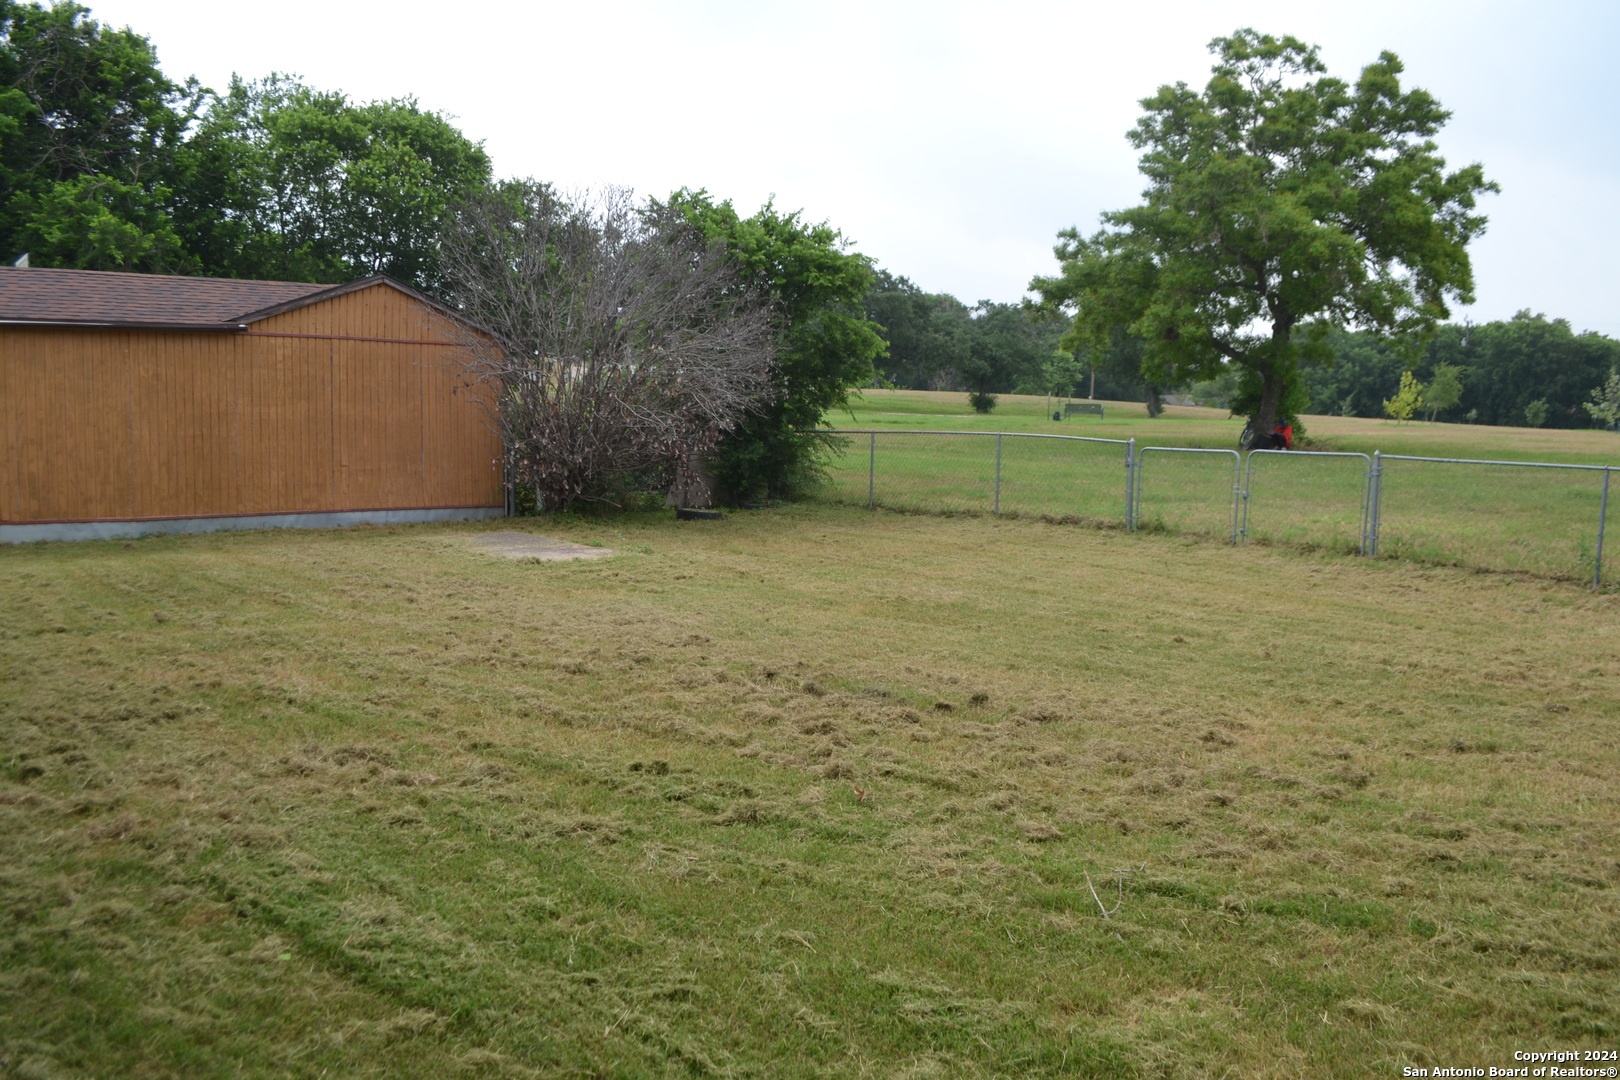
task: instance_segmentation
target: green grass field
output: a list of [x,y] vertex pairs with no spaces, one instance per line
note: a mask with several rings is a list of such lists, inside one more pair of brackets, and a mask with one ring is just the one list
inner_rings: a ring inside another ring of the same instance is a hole
[[[1003,438],[1000,512],[1123,524],[1125,497],[1124,448],[1117,441],[1135,438],[1139,446],[1231,451],[1243,424],[1211,408],[1172,407],[1159,419],[1149,421],[1141,404],[1105,402],[1106,416],[1051,421],[1052,401],[1008,395],[988,417],[971,413],[962,394],[867,390],[839,426],[878,434],[853,436],[847,453],[836,460],[824,498],[835,501],[929,512],[991,512],[995,506],[996,444],[993,431],[1070,438]],[[1236,522],[1251,542],[1297,544],[1354,552],[1362,541],[1370,453],[1596,466],[1620,465],[1620,436],[1602,431],[1556,431],[1443,424],[1398,424],[1352,418],[1306,417],[1310,449],[1362,456],[1316,457],[1301,454],[1261,457],[1252,477],[1234,475],[1235,455],[1148,452],[1140,479],[1139,521],[1144,527],[1230,538]],[[1389,460],[1383,464],[1380,555],[1591,581],[1593,576],[1604,478],[1603,472]],[[1610,525],[1620,518],[1620,487],[1611,482]],[[1604,581],[1620,581],[1620,556],[1611,552]],[[1248,485],[1247,516],[1236,492]],[[1073,435],[1116,443],[1077,441]]]
[[[0,1073],[22,1077],[540,1076],[545,1077],[1365,1077],[1417,1066],[1511,1066],[1514,1050],[1613,1049],[1620,1034],[1619,598],[1556,582],[1314,552],[1014,520],[797,506],[681,525],[657,515],[18,546],[0,553]],[[472,533],[514,526],[617,549],[618,557],[564,565],[504,561],[469,549]]]
[[[1090,436],[1122,440],[1135,437],[1139,444],[1235,449],[1245,421],[1213,408],[1169,406],[1159,419],[1149,420],[1141,402],[1104,402],[1105,418],[1075,417],[1059,422],[1051,421],[1052,399],[1004,394],[992,414],[974,414],[961,392],[863,390],[848,411],[828,416],[835,427],[888,430],[934,430],[999,431]],[[1576,430],[1394,421],[1314,415],[1303,418],[1310,448],[1324,450],[1517,461],[1620,466],[1620,434],[1591,429]]]

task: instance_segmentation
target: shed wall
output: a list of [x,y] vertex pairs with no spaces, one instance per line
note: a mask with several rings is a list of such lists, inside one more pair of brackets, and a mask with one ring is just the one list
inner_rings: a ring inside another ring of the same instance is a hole
[[0,327],[0,523],[72,522],[378,510],[501,507],[500,446],[465,372],[465,357],[430,310],[399,291],[379,285],[261,320],[244,333],[182,332]]

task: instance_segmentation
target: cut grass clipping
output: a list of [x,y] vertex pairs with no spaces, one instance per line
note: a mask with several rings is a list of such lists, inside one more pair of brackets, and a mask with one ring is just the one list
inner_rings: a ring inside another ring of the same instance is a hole
[[1369,1076],[1415,1067],[1509,1067],[1514,1050],[1613,1049],[1618,1038],[1620,617],[1615,598],[1552,582],[1018,521],[904,516],[822,507],[744,514],[694,528],[652,518],[544,521],[546,533],[622,553],[576,564],[509,561],[472,549],[480,525],[202,536],[0,549],[0,1071],[22,1076]]

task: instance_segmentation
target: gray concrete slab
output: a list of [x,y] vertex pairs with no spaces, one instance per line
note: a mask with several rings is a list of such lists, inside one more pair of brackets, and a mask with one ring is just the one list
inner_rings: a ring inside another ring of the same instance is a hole
[[0,525],[0,543],[22,543],[63,540],[129,539],[150,535],[177,534],[281,528],[324,528],[491,519],[506,516],[502,507],[472,507],[466,508],[289,513],[280,514],[114,521]]
[[611,549],[579,544],[530,533],[509,531],[480,534],[469,542],[477,549],[510,558],[550,560],[590,559],[610,556],[616,553]]

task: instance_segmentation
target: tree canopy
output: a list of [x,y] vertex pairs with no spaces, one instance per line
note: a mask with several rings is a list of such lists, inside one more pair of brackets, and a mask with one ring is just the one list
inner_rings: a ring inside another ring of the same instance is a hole
[[1402,61],[1388,51],[1364,68],[1354,86],[1327,75],[1315,46],[1242,29],[1212,42],[1213,75],[1201,93],[1179,82],[1142,101],[1145,115],[1129,134],[1149,183],[1140,206],[1103,215],[1104,228],[1088,238],[1069,228],[1055,249],[1062,271],[1031,283],[1047,305],[1075,310],[1078,333],[1102,345],[1122,331],[1143,341],[1142,375],[1166,386],[1216,376],[1230,364],[1240,377],[1233,409],[1248,413],[1259,431],[1303,406],[1300,365],[1329,359],[1324,336],[1336,324],[1388,334],[1421,335],[1449,314],[1449,302],[1471,302],[1473,283],[1467,245],[1486,225],[1475,209],[1479,194],[1496,190],[1477,163],[1449,172],[1432,139],[1449,115],[1427,91],[1401,88]]
[[[1525,408],[1537,401],[1546,401],[1545,425],[1555,427],[1582,427],[1594,422],[1583,404],[1620,363],[1620,341],[1592,332],[1576,333],[1567,322],[1525,310],[1510,319],[1466,326],[1453,324],[1442,325],[1420,349],[1412,350],[1367,331],[1334,331],[1325,339],[1334,356],[1332,364],[1307,367],[1302,374],[1310,412],[1369,417],[1384,416],[1381,401],[1394,398],[1403,370],[1430,383],[1424,400],[1435,409],[1435,418],[1514,426],[1525,424]],[[1434,384],[1446,385],[1445,369],[1455,368],[1462,384],[1454,402],[1444,391],[1436,400]]]
[[88,9],[69,2],[48,7],[0,0],[0,254],[31,252],[39,265],[180,272],[196,269],[196,261],[185,250],[168,215],[175,178],[174,156],[205,95],[193,79],[179,85],[163,75],[149,40],[128,30],[115,30],[85,18]]
[[383,272],[434,292],[442,288],[433,257],[437,234],[448,207],[489,180],[489,157],[439,114],[423,110],[411,99],[359,103],[281,75],[250,83],[235,78],[224,95],[164,76],[148,38],[88,19],[88,9],[73,3],[37,4],[0,0],[0,256],[8,261],[27,251],[33,265],[332,282]]
[[969,356],[973,329],[970,308],[952,295],[928,293],[904,277],[878,269],[862,301],[866,318],[878,326],[889,346],[883,368],[887,381],[903,389],[953,389]]
[[839,231],[825,223],[805,223],[798,212],[782,213],[769,203],[751,217],[741,217],[729,200],[716,202],[707,192],[682,189],[664,203],[653,203],[652,212],[673,208],[713,243],[723,245],[746,287],[767,300],[777,312],[776,392],[721,440],[710,463],[725,495],[733,500],[792,494],[814,478],[819,454],[832,444],[822,425],[826,413],[847,403],[850,389],[871,381],[873,361],[885,353],[885,342],[860,305],[874,274],[868,258],[851,251]]
[[863,300],[866,316],[878,326],[889,346],[884,370],[889,382],[906,389],[969,390],[980,396],[1012,392],[1044,394],[1059,384],[1070,390],[1079,377],[1066,381],[1051,366],[1069,322],[1025,305],[983,300],[971,307],[951,295],[928,293],[904,277],[878,269]]
[[487,154],[439,114],[422,110],[413,98],[356,103],[341,93],[317,90],[289,77],[274,75],[255,83],[234,79],[226,94],[214,99],[178,156],[183,183],[177,185],[175,219],[187,245],[211,272],[227,276],[339,282],[382,272],[437,293],[443,289],[434,256],[440,224],[448,209],[486,184],[492,171]]
[[966,387],[979,396],[1020,390],[1032,390],[1044,381],[1043,372],[1067,327],[1066,323],[1044,318],[1022,305],[982,300],[972,310],[968,353],[961,370],[961,379]]

